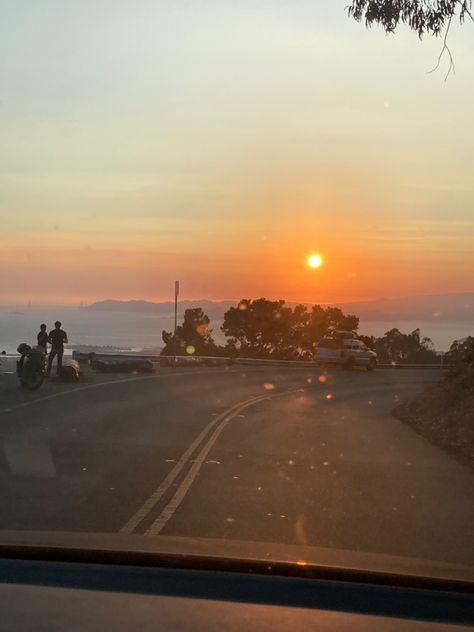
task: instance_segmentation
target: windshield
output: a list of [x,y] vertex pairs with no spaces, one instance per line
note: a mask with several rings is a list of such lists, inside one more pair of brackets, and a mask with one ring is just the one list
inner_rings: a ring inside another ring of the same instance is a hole
[[386,24],[384,16],[347,11],[373,2],[244,0],[96,2],[2,2],[0,119],[2,143],[0,161],[2,246],[0,252],[0,534],[36,533],[36,541],[59,534],[99,534],[111,546],[125,547],[139,536],[159,542],[207,542],[207,552],[218,555],[231,543],[233,555],[251,556],[255,545],[279,547],[279,556],[306,561],[337,552],[339,563],[361,553],[390,569],[399,559],[472,567],[474,439],[474,217],[472,105],[474,92],[472,20],[452,17],[445,50],[446,20],[437,36],[427,23],[420,40],[415,23]]

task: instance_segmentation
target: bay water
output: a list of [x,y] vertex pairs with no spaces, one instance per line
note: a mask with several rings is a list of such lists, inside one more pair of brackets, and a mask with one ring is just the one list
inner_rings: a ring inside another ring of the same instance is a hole
[[[69,337],[70,346],[88,345],[138,350],[145,349],[160,349],[163,345],[161,334],[163,330],[172,331],[174,326],[174,313],[161,314],[125,312],[104,312],[74,307],[0,307],[0,351],[4,350],[8,353],[14,353],[20,342],[35,343],[40,323],[46,323],[50,331],[54,326],[54,321],[60,320]],[[453,341],[474,334],[474,322],[467,320],[443,320],[433,319],[417,321],[408,320],[382,321],[368,321],[361,320],[359,328],[360,333],[379,337],[394,327],[405,333],[409,333],[419,326],[422,336],[430,336],[437,351],[447,351]],[[220,329],[223,320],[213,320],[211,324],[215,341],[221,344],[226,341]],[[182,322],[183,313],[178,312],[178,323]]]

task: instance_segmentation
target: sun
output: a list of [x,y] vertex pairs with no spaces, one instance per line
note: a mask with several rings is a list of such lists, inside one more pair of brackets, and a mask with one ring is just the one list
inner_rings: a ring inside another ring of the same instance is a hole
[[307,258],[307,262],[308,266],[314,269],[319,268],[322,264],[322,258],[320,255],[316,254],[312,254]]

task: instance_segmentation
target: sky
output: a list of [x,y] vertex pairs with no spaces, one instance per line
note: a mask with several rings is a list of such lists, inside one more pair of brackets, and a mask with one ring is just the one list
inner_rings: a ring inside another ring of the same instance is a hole
[[[443,42],[431,37],[421,41],[406,28],[389,37],[379,28],[368,29],[346,17],[347,0],[130,0],[0,0],[2,19],[0,26],[0,304],[79,304],[107,298],[169,300],[179,278],[183,298],[235,299],[262,296],[309,302],[335,302],[410,295],[474,291],[474,127],[471,120],[474,95],[474,24],[454,25],[449,37],[457,72],[446,80],[447,60],[432,74]],[[313,251],[322,255],[323,266],[310,269],[305,260]]]

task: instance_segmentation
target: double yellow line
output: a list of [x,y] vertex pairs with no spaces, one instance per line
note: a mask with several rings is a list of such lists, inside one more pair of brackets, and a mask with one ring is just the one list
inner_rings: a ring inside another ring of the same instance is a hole
[[193,463],[189,471],[167,504],[146,532],[146,535],[154,536],[159,534],[176,511],[186,495],[195,479],[205,459],[225,427],[232,419],[242,411],[258,402],[266,400],[296,392],[301,392],[302,388],[273,395],[267,394],[253,397],[242,402],[235,404],[209,422],[190,445],[173,468],[160,485],[137,511],[125,524],[120,530],[120,534],[131,534],[153,510],[174,482],[202,442],[205,442]]

